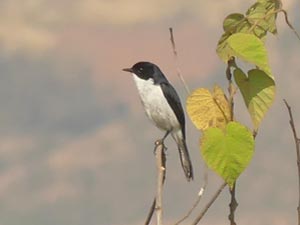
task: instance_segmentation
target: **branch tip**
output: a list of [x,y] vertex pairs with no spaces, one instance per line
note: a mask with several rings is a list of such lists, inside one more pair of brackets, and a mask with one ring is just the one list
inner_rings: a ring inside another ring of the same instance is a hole
[[298,225],[300,225],[300,141],[298,136],[297,133],[295,126],[292,112],[292,108],[291,107],[285,99],[283,100],[288,110],[289,115],[290,119],[289,121],[290,125],[293,135],[295,144],[297,159],[298,177],[298,205],[297,209],[298,213]]

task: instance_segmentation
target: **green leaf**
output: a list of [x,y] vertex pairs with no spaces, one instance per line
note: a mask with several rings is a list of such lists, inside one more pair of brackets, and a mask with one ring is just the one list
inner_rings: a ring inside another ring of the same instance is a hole
[[239,32],[243,33],[247,33],[251,26],[251,24],[245,18],[242,14],[241,14],[235,13],[237,14],[231,14],[224,20],[223,24],[223,28],[225,32],[221,37],[218,43],[216,51],[220,58],[221,58],[226,64],[233,54],[233,53],[229,46],[227,41],[230,36],[235,33]]
[[[247,21],[249,20],[242,19],[241,14],[235,13],[237,14],[232,14],[230,15],[224,20],[223,27],[226,31],[221,37],[218,43],[217,49],[217,53],[222,60],[226,63],[227,63],[230,58],[234,55],[234,53],[228,44],[227,39],[233,34],[239,32],[243,33],[247,33],[251,26],[251,24]],[[237,19],[241,19],[240,21]]]
[[264,44],[259,38],[252,34],[238,33],[237,33],[230,36],[227,41],[228,45],[232,52],[232,56],[234,56],[238,57],[244,61],[255,64],[258,67],[262,70],[266,72],[269,76],[273,78],[268,62],[267,51],[264,45]]
[[238,13],[234,13],[229,15],[228,15],[223,22],[223,28],[225,32],[234,33],[239,25],[245,20],[245,18],[243,14]]
[[255,69],[248,71],[248,76],[245,75],[241,69],[236,69],[234,72],[234,78],[242,94],[245,103],[248,110],[254,126],[254,129],[257,130],[262,120],[274,101],[275,95],[275,84],[274,80],[267,75],[263,70]]
[[231,50],[228,45],[227,43],[227,39],[229,38],[231,34],[229,33],[224,33],[221,37],[218,43],[216,51],[220,58],[226,63],[227,63],[230,58],[232,54],[231,55]]
[[278,33],[277,32],[276,23],[276,19],[277,15],[276,10],[279,9],[280,5],[278,1],[274,0],[260,0],[251,6],[247,12],[246,15],[250,23],[256,25],[255,29],[263,31],[266,33],[268,31],[274,34]]
[[[234,13],[229,15],[225,18],[223,22],[223,26],[224,32],[219,40],[217,47],[217,54],[226,64],[233,54],[234,55],[228,45],[228,39],[231,35],[239,33],[252,34],[259,38],[262,42],[265,40],[267,32],[270,32],[276,35],[277,31],[276,24],[276,20],[278,12],[277,11],[281,6],[280,0],[259,0],[251,6],[248,10],[245,15],[238,13]],[[271,71],[266,70],[267,73]]]
[[250,8],[246,14],[248,20],[251,25],[251,32],[257,36],[257,37],[261,38],[265,36],[266,36],[268,29],[269,31],[269,26],[268,21],[263,17],[265,17],[267,12],[264,6],[261,4],[257,2],[252,6]]
[[203,135],[201,139],[201,152],[203,157],[209,168],[210,168],[223,178],[231,188],[241,173],[243,172],[250,162],[253,156],[254,148],[254,139],[252,133],[244,126],[239,123],[235,122],[231,122],[227,124],[225,131],[218,128],[210,128],[204,131]]
[[210,127],[218,127],[224,129],[229,120],[230,116],[230,111],[229,104],[225,95],[223,91],[220,87],[216,85],[211,93],[208,89],[201,88],[197,89],[191,93],[187,99],[186,108],[187,106],[187,112],[190,118],[196,127],[201,130],[204,130]]

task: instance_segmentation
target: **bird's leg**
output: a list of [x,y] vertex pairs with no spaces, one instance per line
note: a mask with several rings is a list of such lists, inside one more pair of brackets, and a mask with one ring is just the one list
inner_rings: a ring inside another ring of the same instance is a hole
[[155,141],[154,155],[156,152],[156,150],[157,146],[161,144],[162,146],[163,144],[163,147],[164,151],[168,149],[167,148],[164,144],[164,141],[169,134],[170,134],[171,130],[167,131],[166,132],[162,139],[159,139]]
[[169,134],[170,134],[171,130],[167,131],[161,140],[160,140],[163,145],[164,141]]

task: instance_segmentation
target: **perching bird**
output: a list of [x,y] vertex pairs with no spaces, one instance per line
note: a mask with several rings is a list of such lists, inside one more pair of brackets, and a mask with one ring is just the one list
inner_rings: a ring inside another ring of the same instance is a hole
[[132,73],[136,85],[142,102],[147,116],[157,127],[166,132],[162,140],[164,140],[170,133],[177,144],[179,152],[181,164],[188,182],[193,178],[193,171],[191,162],[186,143],[185,128],[185,121],[184,112],[178,95],[176,91],[164,75],[158,66],[149,62],[138,62],[130,68],[123,69],[123,71]]

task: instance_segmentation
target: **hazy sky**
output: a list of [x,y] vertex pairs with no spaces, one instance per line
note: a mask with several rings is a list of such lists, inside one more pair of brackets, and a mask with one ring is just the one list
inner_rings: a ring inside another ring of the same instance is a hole
[[[107,225],[142,224],[155,191],[155,167],[152,142],[163,134],[146,119],[131,76],[120,69],[130,67],[137,61],[148,60],[157,63],[177,89],[184,104],[186,97],[184,89],[177,76],[169,38],[168,27],[173,26],[179,57],[179,67],[190,88],[204,87],[211,88],[216,82],[226,89],[225,66],[218,58],[215,52],[216,44],[222,32],[222,20],[231,12],[244,12],[254,1],[227,0],[201,1],[157,0],[149,1],[127,0],[26,0],[0,0],[0,211],[0,225],[46,225],[61,224],[84,225]],[[263,122],[257,139],[255,156],[249,167],[240,178],[237,188],[239,207],[237,211],[237,223],[245,225],[283,225],[296,223],[297,190],[296,157],[287,114],[282,99],[286,97],[294,111],[295,122],[300,126],[299,88],[300,84],[300,42],[284,22],[284,18],[281,14],[278,18],[278,36],[267,38],[270,63],[277,82],[277,95],[274,105]],[[168,174],[165,189],[165,215],[167,220],[174,222],[190,207],[203,181],[203,166],[198,147],[199,133],[187,119],[188,144],[195,170],[195,182],[186,182],[179,163],[176,147],[171,139],[167,141],[168,149]],[[217,202],[211,207],[202,224],[227,224],[229,193],[224,190]],[[300,33],[300,3],[296,0],[282,1],[293,25]],[[198,212],[222,181],[214,173],[210,171],[208,189]],[[250,126],[250,119],[240,98],[236,98],[236,118]]]

